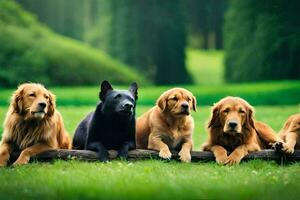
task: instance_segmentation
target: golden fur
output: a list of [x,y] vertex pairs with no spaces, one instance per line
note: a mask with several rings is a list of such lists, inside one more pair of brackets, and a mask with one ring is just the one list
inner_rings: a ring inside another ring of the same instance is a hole
[[176,149],[180,150],[179,155],[182,162],[190,162],[191,158],[190,152],[191,152],[193,144],[192,135],[194,128],[194,122],[192,117],[190,114],[192,108],[196,112],[196,100],[192,93],[182,88],[174,88],[163,93],[157,101],[156,105],[137,119],[136,128],[136,138],[137,148],[147,149],[146,148],[157,150],[159,151],[159,156],[165,159],[171,159],[171,154],[170,149]]
[[50,149],[63,148],[67,149],[71,148],[71,143],[68,134],[64,128],[63,120],[60,113],[55,108],[55,96],[49,91],[45,89],[42,85],[33,83],[26,83],[19,86],[12,96],[11,101],[4,123],[4,131],[2,135],[2,139],[0,145],[0,166],[5,166],[10,158],[10,153],[14,151],[21,151],[19,158],[15,161],[13,165],[26,164],[32,156]]
[[293,153],[295,149],[300,149],[300,113],[290,116],[279,133],[279,135],[283,141],[284,141],[282,150],[287,153],[291,154]]
[[[267,148],[271,145],[281,141],[276,135],[272,128],[262,122],[256,121],[253,118],[254,109],[248,102],[238,97],[225,97],[213,106],[211,118],[208,124],[208,133],[209,135],[208,140],[202,147],[204,151],[212,151],[216,158],[216,162],[220,164],[227,164],[229,165],[238,164],[242,158],[250,152],[258,151]],[[232,152],[228,157],[227,155],[227,151]]]

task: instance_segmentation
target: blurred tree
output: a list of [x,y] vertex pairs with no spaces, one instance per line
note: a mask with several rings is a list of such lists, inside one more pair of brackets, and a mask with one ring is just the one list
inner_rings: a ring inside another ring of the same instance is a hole
[[189,35],[189,45],[193,47],[201,48],[206,49],[212,48],[221,49],[223,48],[223,28],[224,14],[227,8],[227,4],[228,4],[227,0],[209,0],[211,1],[203,0],[184,0],[186,9],[187,20]]
[[83,43],[60,35],[53,32],[36,20],[36,18],[26,11],[18,4],[11,0],[0,0],[0,87],[14,87],[23,82],[40,82],[47,85],[92,85],[99,84],[99,80],[104,79],[108,79],[114,83],[125,84],[134,80],[142,84],[149,82],[134,70],[112,58],[102,51],[96,50]]
[[225,76],[226,80],[232,82],[283,79],[300,79],[300,23],[299,19],[300,1],[294,0],[246,0],[242,1],[236,0],[230,1],[230,8],[227,14],[225,24],[225,35],[226,39],[225,48],[226,52],[225,63]]
[[183,5],[181,0],[166,0],[162,1],[156,0],[141,1],[137,0],[124,0],[122,1],[112,0],[110,5],[112,15],[111,18],[110,41],[109,50],[110,54],[129,64],[130,64],[145,72],[158,84],[190,83],[191,79],[185,67],[185,54],[186,38],[185,21]]
[[59,33],[76,39],[83,40],[84,33],[88,28],[90,24],[91,16],[89,16],[95,14],[91,10],[95,4],[95,0],[42,0],[17,0],[24,8],[36,14],[39,20],[46,24],[55,31]]
[[18,0],[25,8],[37,14],[38,18],[57,32],[74,38],[90,42],[95,46],[100,47],[116,58],[135,67],[159,84],[190,83],[191,79],[185,67],[185,55],[186,37],[184,7],[182,0],[163,0],[165,1],[153,0],[144,1],[136,0],[124,0],[120,1],[116,0],[75,0],[71,1],[67,0]]

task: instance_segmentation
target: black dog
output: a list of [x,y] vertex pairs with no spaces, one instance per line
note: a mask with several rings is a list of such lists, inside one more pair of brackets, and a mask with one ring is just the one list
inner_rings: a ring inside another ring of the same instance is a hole
[[90,113],[79,125],[76,130],[73,140],[73,149],[83,149],[95,151],[97,152],[101,161],[108,161],[108,150],[118,150],[118,157],[123,158],[127,158],[128,150],[136,148],[135,137],[135,111],[137,96],[137,91],[138,87],[136,83],[131,84],[128,91],[126,90],[114,90],[108,81],[103,81],[101,85],[101,90],[99,94],[100,102],[97,106],[95,111]]

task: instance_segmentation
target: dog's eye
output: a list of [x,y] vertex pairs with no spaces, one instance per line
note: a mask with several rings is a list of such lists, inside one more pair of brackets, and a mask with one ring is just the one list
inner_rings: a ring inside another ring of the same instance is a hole
[[191,101],[191,97],[190,99],[188,96],[187,101]]
[[243,110],[240,110],[239,112],[240,114],[244,114],[247,113]]
[[45,96],[46,99],[49,99],[49,96]]
[[228,114],[229,110],[230,109],[226,109],[222,111],[224,114]]
[[170,99],[176,101],[179,99],[177,97],[173,97],[173,98]]
[[114,98],[115,99],[117,99],[121,97],[121,94],[117,94]]
[[31,97],[36,97],[35,93],[32,93],[28,95]]

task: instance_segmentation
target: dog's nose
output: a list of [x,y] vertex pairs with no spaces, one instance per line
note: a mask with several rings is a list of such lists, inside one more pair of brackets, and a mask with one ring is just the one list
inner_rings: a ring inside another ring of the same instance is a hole
[[124,104],[124,108],[129,109],[133,108],[133,104],[129,103],[125,103],[127,104]]
[[38,106],[42,108],[45,108],[46,107],[46,103],[45,102],[42,102],[38,103]]
[[184,109],[188,109],[189,105],[187,103],[183,103],[182,105],[181,103],[181,107]]
[[233,129],[237,126],[237,122],[235,121],[230,121],[228,124],[231,129]]

